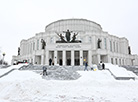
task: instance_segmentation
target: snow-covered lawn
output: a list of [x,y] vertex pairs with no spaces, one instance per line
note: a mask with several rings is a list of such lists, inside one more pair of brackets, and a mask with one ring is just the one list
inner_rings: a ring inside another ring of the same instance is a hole
[[[87,71],[78,71],[78,73],[82,76],[76,80],[50,80],[43,79],[41,75],[33,71],[23,70],[22,71],[18,70],[14,70],[14,71],[5,76],[1,78],[0,79],[0,102],[138,102],[138,80],[115,80],[108,70]],[[1,68],[0,71],[2,71]]]

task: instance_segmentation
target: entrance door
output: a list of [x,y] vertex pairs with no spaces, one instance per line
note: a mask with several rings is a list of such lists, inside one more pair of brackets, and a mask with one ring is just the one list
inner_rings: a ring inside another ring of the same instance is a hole
[[59,65],[62,65],[63,64],[62,57],[62,51],[58,51],[58,52],[57,56]]
[[83,64],[84,66],[87,61],[88,63],[88,51],[83,51]]
[[67,65],[71,65],[71,51],[66,51],[66,57],[67,61],[66,59]]
[[59,65],[62,65],[62,59],[59,59]]
[[75,62],[74,60],[75,64],[76,65],[80,65],[80,55],[79,51],[75,51],[74,55],[75,57]]

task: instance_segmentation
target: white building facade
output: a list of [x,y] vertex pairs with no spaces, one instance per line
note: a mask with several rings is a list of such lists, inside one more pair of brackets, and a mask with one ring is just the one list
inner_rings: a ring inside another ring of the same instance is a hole
[[[20,60],[26,60],[30,63],[36,64],[47,65],[49,64],[49,59],[52,59],[52,63],[55,65],[59,64],[60,65],[73,65],[71,66],[83,65],[87,60],[88,64],[88,65],[97,64],[101,61],[105,63],[111,63],[117,65],[138,65],[138,56],[136,55],[132,55],[130,49],[128,40],[125,38],[119,38],[119,37],[108,34],[108,32],[103,31],[100,25],[92,21],[91,21],[84,19],[62,19],[64,20],[59,20],[51,23],[45,27],[45,32],[42,32],[37,34],[33,37],[26,40],[22,40],[20,43],[20,54],[17,56],[13,56],[12,62]],[[73,32],[69,33],[71,34],[70,39],[74,38],[72,37],[74,33],[78,33],[78,35],[76,35],[76,40],[82,41],[80,42],[68,42],[64,43],[64,42],[60,43],[56,41],[61,41],[60,37],[56,34],[61,34],[63,35],[65,40],[66,40],[65,34],[64,32],[68,30]],[[46,45],[44,49],[42,49],[42,45],[41,40],[43,39],[46,43]]]

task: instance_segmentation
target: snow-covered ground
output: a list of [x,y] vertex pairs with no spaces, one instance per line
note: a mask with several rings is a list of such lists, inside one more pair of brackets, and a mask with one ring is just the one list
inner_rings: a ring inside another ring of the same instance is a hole
[[129,71],[122,67],[117,66],[119,65],[114,65],[107,63],[105,65],[107,70],[108,68],[114,76],[115,78],[119,78],[122,79],[120,78],[129,79],[127,78],[137,79],[138,78],[137,75],[130,71]]
[[[52,79],[43,78],[40,74],[40,73],[36,72],[33,70],[15,70],[13,71],[7,75],[1,78],[0,79],[0,102],[138,102],[138,80],[115,80],[114,78],[108,70],[85,71],[81,70],[82,71],[77,71],[80,75],[80,77],[75,80],[54,80],[54,76]],[[64,75],[68,74],[68,70],[66,70],[66,74]],[[0,69],[1,73],[4,70]],[[65,73],[64,70],[63,73]],[[107,66],[110,67],[112,66]]]

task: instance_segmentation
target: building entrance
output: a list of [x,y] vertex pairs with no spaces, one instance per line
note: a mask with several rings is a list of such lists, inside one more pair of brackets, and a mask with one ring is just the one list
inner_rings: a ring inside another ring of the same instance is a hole
[[83,51],[83,64],[84,66],[87,61],[88,63],[88,51]]
[[66,61],[67,65],[71,65],[71,51],[66,51]]
[[59,65],[63,65],[62,56],[63,51],[62,53],[62,51],[58,51],[58,55],[57,53],[58,57],[58,61]]
[[75,62],[74,60],[75,64],[76,65],[80,65],[80,55],[79,51],[75,51],[74,55],[75,57]]

